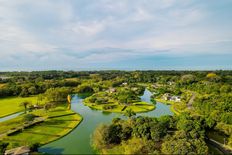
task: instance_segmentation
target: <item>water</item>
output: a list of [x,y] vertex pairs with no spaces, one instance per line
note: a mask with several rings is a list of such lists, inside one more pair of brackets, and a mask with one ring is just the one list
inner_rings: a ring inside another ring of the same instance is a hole
[[[77,95],[72,98],[72,110],[82,115],[83,119],[83,120],[80,125],[76,128],[70,133],[64,137],[58,140],[45,145],[39,149],[40,152],[44,152],[54,154],[91,154],[95,153],[91,146],[91,135],[97,126],[101,123],[106,123],[111,122],[112,118],[119,117],[123,116],[121,114],[111,113],[107,113],[91,109],[88,107],[83,105],[82,103],[83,99],[82,99]],[[169,105],[165,105],[161,103],[157,103],[156,105],[156,109],[152,111],[138,114],[138,115],[158,117],[164,115],[173,115],[173,114],[170,110]],[[142,101],[150,102],[150,98],[151,94],[152,93],[147,90],[145,90],[144,95],[141,97]]]
[[0,118],[0,122],[2,122],[15,118],[24,113],[25,112],[19,112],[5,117]]

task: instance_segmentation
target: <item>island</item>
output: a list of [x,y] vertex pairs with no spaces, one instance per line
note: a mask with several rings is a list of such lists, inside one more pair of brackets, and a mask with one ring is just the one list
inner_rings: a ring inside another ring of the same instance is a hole
[[84,104],[94,109],[101,110],[107,112],[126,113],[124,112],[130,111],[134,111],[132,112],[138,113],[150,111],[155,109],[155,104],[153,104],[142,101],[140,97],[143,93],[145,89],[144,87],[137,85],[127,85],[127,83],[123,83],[122,86],[114,88],[109,88],[108,90],[96,93],[95,93],[89,97],[84,100]]

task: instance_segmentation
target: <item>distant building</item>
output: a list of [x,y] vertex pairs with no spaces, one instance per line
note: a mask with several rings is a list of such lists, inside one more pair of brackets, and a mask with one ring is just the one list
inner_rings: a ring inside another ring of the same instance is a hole
[[31,151],[29,147],[25,146],[23,146],[9,150],[8,149],[5,153],[5,155],[29,155]]
[[115,88],[109,88],[107,92],[109,93],[113,93],[117,91],[116,90]]
[[162,97],[164,100],[169,101],[171,98],[172,97],[170,93],[165,93]]
[[170,85],[174,85],[176,83],[171,81],[170,81],[166,84]]
[[162,97],[162,99],[166,100],[167,101],[181,102],[181,97],[179,96],[173,96],[169,93],[165,93]]
[[156,84],[152,84],[152,88],[156,89],[160,87]]
[[181,97],[179,96],[172,96],[170,100],[170,101],[179,102],[181,101]]
[[125,82],[121,84],[124,85],[124,86],[129,84],[126,82]]

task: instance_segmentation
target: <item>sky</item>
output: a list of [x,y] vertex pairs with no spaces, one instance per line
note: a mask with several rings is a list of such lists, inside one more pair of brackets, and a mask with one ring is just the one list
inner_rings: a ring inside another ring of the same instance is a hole
[[186,70],[203,70],[226,69],[232,69],[232,0],[121,0],[41,0],[37,1],[27,0],[0,0],[0,71],[45,70],[96,70],[111,69],[134,70]]

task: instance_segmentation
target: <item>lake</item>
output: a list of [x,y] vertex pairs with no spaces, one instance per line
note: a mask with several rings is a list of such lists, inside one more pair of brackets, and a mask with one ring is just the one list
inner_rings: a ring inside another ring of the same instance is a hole
[[[91,146],[91,135],[94,131],[97,126],[102,123],[107,123],[111,122],[112,119],[116,117],[123,117],[122,114],[114,113],[108,113],[96,110],[94,110],[82,104],[83,99],[84,98],[77,95],[73,96],[71,104],[72,104],[72,110],[78,113],[83,116],[83,120],[80,124],[80,125],[67,135],[55,141],[43,146],[39,149],[40,152],[44,152],[54,154],[94,154],[95,152]],[[173,114],[170,109],[170,105],[167,105],[157,102],[156,107],[157,108],[152,111],[144,113],[142,113],[136,114],[138,115],[154,117],[159,117],[165,115],[173,115]],[[151,103],[150,101],[150,97],[152,93],[146,89],[141,99],[143,101]]]

